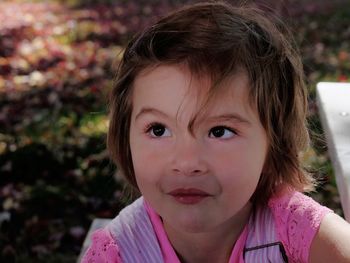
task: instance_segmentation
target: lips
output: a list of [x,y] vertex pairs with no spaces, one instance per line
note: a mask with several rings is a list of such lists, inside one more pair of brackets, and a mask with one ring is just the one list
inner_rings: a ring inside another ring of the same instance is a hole
[[176,189],[168,193],[171,195],[196,195],[207,196],[210,195],[206,192],[199,189],[191,188],[187,189],[183,188],[179,189]]
[[181,188],[182,189],[177,189],[173,190],[168,193],[171,196],[178,202],[182,204],[186,204],[188,205],[192,204],[196,204],[211,196],[210,194],[204,191],[199,189],[191,188],[187,189]]

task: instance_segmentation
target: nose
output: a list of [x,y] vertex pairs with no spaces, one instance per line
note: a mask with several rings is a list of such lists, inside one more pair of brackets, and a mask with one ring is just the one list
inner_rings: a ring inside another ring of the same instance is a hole
[[190,138],[192,139],[182,140],[176,143],[176,146],[173,154],[172,167],[172,171],[178,174],[181,174],[187,176],[201,175],[206,173],[208,169],[208,165],[205,159],[205,155],[204,148],[195,138]]

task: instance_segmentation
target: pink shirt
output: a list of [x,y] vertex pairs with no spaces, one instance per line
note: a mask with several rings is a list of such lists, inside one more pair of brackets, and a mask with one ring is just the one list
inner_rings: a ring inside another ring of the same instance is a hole
[[[301,193],[291,190],[271,198],[268,205],[272,212],[275,221],[278,237],[285,247],[289,262],[308,262],[310,248],[313,239],[318,230],[324,216],[331,211],[331,210],[319,204],[309,197]],[[82,263],[105,263],[109,262],[122,263],[117,243],[113,238],[107,229],[99,229],[93,235],[92,240],[92,244],[82,259]],[[181,263],[169,241],[160,218],[152,208],[146,204],[146,209],[151,221],[160,245],[165,263]],[[243,251],[248,233],[246,225],[236,242],[228,263],[244,263],[243,256]]]

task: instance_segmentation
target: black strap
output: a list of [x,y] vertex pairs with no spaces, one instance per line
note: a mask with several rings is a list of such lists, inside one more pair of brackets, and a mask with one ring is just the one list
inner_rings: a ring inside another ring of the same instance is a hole
[[284,261],[284,263],[288,263],[288,258],[286,254],[286,252],[282,243],[280,242],[272,242],[274,243],[270,243],[253,247],[248,248],[244,248],[244,257],[247,252],[249,252],[260,249],[267,248],[275,246],[279,246],[279,249],[281,254]]

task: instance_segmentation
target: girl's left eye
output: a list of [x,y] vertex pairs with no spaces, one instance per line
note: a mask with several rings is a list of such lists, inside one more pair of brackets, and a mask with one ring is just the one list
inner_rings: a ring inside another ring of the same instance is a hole
[[209,132],[209,137],[212,138],[228,139],[231,138],[237,134],[231,129],[227,127],[223,126],[217,126],[212,128],[211,128]]

